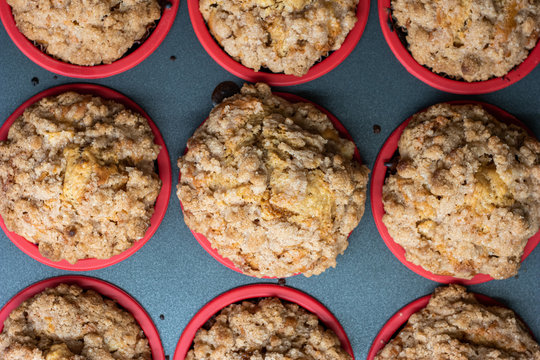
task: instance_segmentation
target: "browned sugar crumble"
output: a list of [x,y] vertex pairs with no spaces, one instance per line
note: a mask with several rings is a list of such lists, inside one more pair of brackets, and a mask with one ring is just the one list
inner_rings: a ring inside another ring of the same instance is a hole
[[266,298],[257,302],[245,301],[240,304],[232,304],[221,311],[215,318],[215,323],[207,330],[202,328],[198,331],[193,342],[193,349],[189,351],[186,360],[208,360],[212,359],[231,360],[243,359],[250,360],[346,360],[352,359],[342,348],[339,340],[333,331],[324,328],[317,317],[295,304],[282,302],[277,298]]
[[397,166],[397,174],[389,175],[383,188],[384,222],[392,238],[406,250],[406,259],[435,274],[469,278],[480,273],[488,274],[497,279],[504,279],[517,274],[526,241],[540,229],[540,143],[518,127],[501,123],[480,106],[439,104],[431,107],[426,111],[414,115],[401,136],[398,146],[401,157]]
[[144,37],[148,30],[161,17],[161,11],[158,0],[7,0],[12,10],[18,29],[29,39],[37,43],[49,54],[63,61],[78,65],[90,66],[102,64],[109,64],[122,57],[134,43]]
[[303,76],[318,61],[332,51],[339,49],[356,23],[356,7],[359,0],[342,0],[338,1],[314,0],[200,0],[200,10],[213,36],[229,55],[246,66],[257,71],[267,67],[271,72]]
[[183,206],[184,218],[190,229],[206,236],[213,247],[224,257],[229,259],[246,274],[257,276],[284,277],[299,273],[309,276],[320,273],[336,264],[336,257],[346,249],[348,235],[357,226],[364,212],[368,169],[353,159],[354,143],[340,137],[327,116],[310,103],[292,103],[272,94],[267,84],[244,85],[240,93],[225,100],[213,109],[208,119],[189,140],[187,153],[177,161],[182,176],[176,192]]
[[496,306],[486,306],[479,303],[473,294],[467,293],[464,287],[457,285],[450,285],[446,287],[440,287],[436,289],[427,306],[410,317],[404,329],[399,332],[376,356],[374,360],[416,360],[421,359],[444,360],[540,360],[540,347],[512,310]]
[[540,35],[540,0],[502,0],[494,1],[470,0],[392,0],[393,15],[396,19],[398,26],[405,28],[407,32],[406,38],[412,55],[417,62],[430,68],[435,72],[468,82],[487,80],[493,77],[502,77],[524,60],[535,46]]
[[104,298],[99,294],[91,290],[84,290],[75,285],[62,284],[54,288],[49,288],[25,301],[11,313],[4,323],[4,328],[0,336],[0,359],[5,360],[145,360],[151,360],[151,351],[147,340],[142,330],[131,314],[119,307],[114,301]]
[[107,259],[126,250],[143,237],[150,224],[155,202],[161,187],[161,182],[154,170],[154,164],[161,148],[154,143],[153,135],[146,118],[127,109],[119,103],[92,96],[68,92],[54,97],[45,98],[27,108],[10,128],[7,141],[0,142],[0,185],[4,193],[0,200],[0,213],[8,229],[37,244],[42,255],[55,261],[65,259],[72,263],[85,258]]

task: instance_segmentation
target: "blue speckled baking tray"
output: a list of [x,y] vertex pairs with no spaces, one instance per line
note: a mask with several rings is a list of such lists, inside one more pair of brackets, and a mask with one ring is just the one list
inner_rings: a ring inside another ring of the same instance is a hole
[[[456,96],[433,89],[413,77],[403,68],[390,51],[382,35],[373,0],[366,30],[354,52],[337,68],[321,78],[306,84],[279,89],[297,94],[320,104],[335,114],[351,133],[365,162],[371,167],[382,144],[393,129],[414,112],[436,102],[468,98],[492,103],[514,114],[540,136],[540,69],[536,69],[520,82],[496,93],[479,96]],[[159,330],[166,354],[171,356],[184,327],[195,313],[210,299],[231,288],[261,281],[234,272],[219,264],[198,245],[183,221],[178,199],[173,192],[166,216],[153,238],[135,255],[121,263],[102,270],[83,273],[109,281],[126,290],[142,304],[153,318]],[[372,340],[391,315],[410,301],[432,292],[438,284],[412,273],[391,254],[377,232],[370,209],[368,197],[365,215],[358,227],[351,235],[349,248],[338,259],[338,266],[310,279],[300,276],[287,279],[287,284],[307,292],[325,304],[341,322],[351,341],[357,359],[365,359]],[[173,185],[178,177],[176,158],[183,153],[187,140],[211,110],[210,94],[218,83],[227,80],[240,81],[222,69],[206,54],[192,31],[185,1],[181,5],[176,21],[170,33],[158,50],[136,68],[117,76],[92,82],[111,87],[129,96],[148,112],[162,132],[173,162]],[[36,93],[52,86],[79,81],[54,75],[31,62],[16,48],[2,27],[0,34],[0,119],[6,119],[17,106]],[[494,281],[469,287],[474,291],[496,298],[516,311],[529,325],[536,337],[540,337],[540,249],[536,249],[523,264],[518,277],[501,281]],[[0,236],[0,307],[20,290],[38,280],[67,273],[44,266],[21,253],[2,232]],[[377,134],[372,131],[376,123],[383,129]],[[39,85],[32,82],[34,77],[39,78]]]

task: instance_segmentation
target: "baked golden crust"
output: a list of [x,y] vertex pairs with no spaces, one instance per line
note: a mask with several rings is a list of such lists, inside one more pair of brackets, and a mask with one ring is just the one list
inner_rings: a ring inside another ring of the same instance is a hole
[[7,0],[12,10],[18,29],[29,39],[37,43],[49,54],[63,61],[86,66],[108,64],[122,57],[134,43],[144,37],[148,30],[161,15],[161,11],[157,0]]
[[264,67],[275,73],[281,73],[303,76],[322,57],[335,50],[339,49],[356,22],[356,7],[359,0],[342,0],[336,1],[310,0],[200,0],[200,10],[211,33],[228,54],[244,65],[257,71]]
[[264,359],[287,360],[350,360],[351,358],[342,348],[339,340],[333,331],[324,329],[317,317],[295,304],[283,303],[278,298],[267,298],[256,302],[246,301],[226,307],[216,316],[214,324],[208,329],[201,329],[197,332],[193,344],[193,348],[187,355],[186,360],[205,360],[214,359],[231,360],[235,359],[256,360]]
[[399,150],[400,158],[395,175],[389,175],[383,188],[384,222],[392,238],[406,250],[406,259],[435,274],[469,278],[479,273],[489,274],[496,279],[504,279],[516,275],[526,242],[540,229],[540,144],[522,129],[501,123],[479,106],[438,104],[421,113],[414,115],[399,140]]
[[133,242],[143,237],[149,225],[161,184],[153,166],[161,147],[153,143],[153,135],[146,119],[141,115],[128,110],[121,104],[96,97],[69,92],[54,97],[45,98],[26,109],[10,128],[7,141],[0,142],[0,183],[4,193],[0,200],[0,212],[8,229],[37,244],[42,255],[55,261],[65,259],[72,263],[85,258],[105,259],[122,252],[132,246]]
[[227,99],[213,109],[208,119],[189,140],[187,153],[177,161],[182,177],[176,193],[182,203],[186,223],[192,230],[205,235],[216,250],[249,275],[283,277],[301,273],[307,276],[320,273],[336,263],[336,257],[346,249],[348,235],[356,226],[364,213],[368,169],[353,160],[354,144],[340,137],[327,116],[308,103],[293,104],[273,95],[266,84],[244,85],[241,93]]
[[404,329],[377,354],[375,360],[393,359],[398,360],[418,360],[422,359],[441,360],[540,360],[540,348],[525,327],[512,310],[496,306],[486,306],[479,303],[473,294],[467,293],[464,287],[457,285],[450,285],[446,287],[440,287],[436,289],[427,306],[410,317]]
[[525,59],[536,44],[540,35],[540,0],[502,0],[494,1],[472,0],[392,0],[393,15],[396,19],[398,25],[406,29],[409,49],[416,61],[430,68],[435,72],[445,74],[451,77],[468,81],[480,81],[503,76]]
[[120,308],[114,301],[104,298],[99,294],[91,290],[84,290],[75,285],[62,284],[54,288],[49,288],[22,303],[19,307],[12,311],[4,324],[4,328],[0,336],[0,359],[5,360],[105,360],[151,360],[151,351],[144,333],[131,314]]

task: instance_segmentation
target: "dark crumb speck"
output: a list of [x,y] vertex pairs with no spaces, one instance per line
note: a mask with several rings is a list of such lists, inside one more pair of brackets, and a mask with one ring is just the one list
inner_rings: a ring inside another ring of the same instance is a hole
[[381,132],[381,126],[376,124],[374,125],[373,126],[373,131],[376,135],[377,134]]
[[35,86],[39,84],[39,79],[37,77],[33,77],[31,80],[31,81],[34,87]]
[[55,79],[58,79],[58,76],[54,75],[53,78],[53,79],[57,80]]
[[283,286],[287,285],[286,284],[286,280],[284,278],[280,278],[278,281],[278,285]]
[[392,158],[384,162],[384,164],[387,168],[388,169],[388,173],[393,175],[397,173],[397,168],[400,158],[399,153],[396,151]]
[[169,360],[169,355],[165,355],[165,359],[168,360]]
[[172,55],[171,57],[170,55],[170,60],[173,61],[175,61],[177,59],[176,56]]
[[211,97],[213,105],[217,105],[221,103],[225,99],[234,95],[240,92],[240,87],[234,82],[230,81],[226,81],[217,85],[213,92]]
[[74,229],[70,229],[68,233],[69,236],[71,237],[75,236],[76,232],[76,230]]
[[160,320],[164,320],[165,318],[163,314],[160,314],[159,316]]

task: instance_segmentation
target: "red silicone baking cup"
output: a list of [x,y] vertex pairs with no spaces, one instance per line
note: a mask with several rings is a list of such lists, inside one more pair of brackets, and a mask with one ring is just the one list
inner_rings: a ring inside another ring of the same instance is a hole
[[429,85],[437,89],[448,92],[458,94],[481,94],[493,92],[504,88],[522,79],[534,69],[540,61],[540,46],[537,44],[530,52],[527,58],[504,76],[484,81],[470,82],[455,80],[450,79],[435,73],[418,63],[401,41],[393,27],[393,20],[391,14],[391,0],[378,0],[378,9],[380,24],[385,38],[391,50],[407,71],[420,80]]
[[[379,233],[390,250],[398,259],[403,264],[408,268],[419,275],[431,280],[442,283],[458,283],[466,285],[478,284],[493,280],[492,277],[486,274],[478,274],[471,279],[463,279],[450,276],[438,275],[432,273],[415,264],[406,260],[405,255],[405,250],[392,239],[387,229],[382,220],[382,218],[385,213],[382,201],[382,191],[386,176],[386,170],[385,162],[389,161],[394,155],[398,147],[398,142],[404,129],[412,118],[411,116],[397,128],[389,137],[381,149],[374,164],[371,182],[371,202],[374,219]],[[452,101],[448,104],[460,105],[467,104],[475,104],[480,105],[492,115],[500,121],[509,124],[514,124],[526,130],[530,136],[534,137],[532,131],[525,126],[522,122],[507,112],[493,105],[476,101]],[[530,254],[540,241],[540,231],[527,241],[521,261],[523,261]],[[421,113],[428,109],[423,109]]]
[[29,286],[21,291],[8,301],[0,311],[0,332],[2,332],[4,324],[10,313],[27,300],[49,288],[57,286],[61,284],[76,285],[86,290],[93,290],[105,297],[113,300],[124,309],[131,313],[142,329],[149,343],[153,360],[165,360],[165,357],[159,334],[152,320],[141,305],[131,296],[119,288],[105,281],[90,277],[73,275],[62,276],[46,279]]
[[346,38],[341,47],[322,60],[311,67],[307,74],[300,77],[292,75],[286,75],[282,73],[274,73],[261,71],[257,72],[241,64],[228,55],[212,36],[199,9],[199,0],[188,0],[188,10],[194,30],[200,42],[209,55],[220,65],[232,74],[250,82],[264,82],[272,86],[287,86],[305,83],[321,77],[336,67],[353,51],[361,37],[366,25],[368,17],[370,5],[370,0],[359,0],[356,11],[357,21],[355,25]]
[[275,297],[288,302],[295,303],[310,312],[317,316],[322,323],[336,334],[340,341],[342,348],[354,359],[353,351],[349,340],[343,328],[335,316],[321,303],[312,297],[303,292],[293,288],[272,284],[254,284],[236,288],[222,294],[212,300],[203,307],[192,319],[185,328],[181,336],[176,348],[173,360],[184,360],[191,347],[197,331],[214,315],[229,305],[245,300],[270,297]]
[[[337,131],[339,132],[340,136],[354,143],[354,142],[350,134],[334,115],[324,108],[312,102],[294,94],[278,92],[274,92],[273,94],[279,96],[292,103],[303,102],[312,104],[320,111],[327,115],[330,120]],[[208,239],[202,234],[194,232],[190,229],[195,238],[199,243],[213,258],[226,267],[239,273],[254,277],[253,275],[246,274],[236,267],[232,261],[220,255],[216,249],[214,249]],[[361,164],[362,162],[358,149],[355,144],[354,159]],[[276,277],[267,277],[265,276],[261,278],[271,279]],[[181,176],[181,172],[179,175],[179,183]],[[184,209],[181,203],[180,203],[182,210]]]
[[119,102],[128,108],[142,115],[146,118],[154,136],[154,142],[162,147],[157,159],[159,174],[162,184],[160,192],[156,201],[154,214],[151,218],[151,223],[143,238],[135,242],[133,246],[123,252],[108,259],[97,259],[93,258],[80,260],[73,265],[65,260],[55,262],[41,255],[36,244],[32,243],[21,236],[7,229],[2,217],[0,217],[0,226],[12,242],[27,255],[41,263],[59,269],[75,271],[83,271],[100,269],[121,262],[139,250],[152,236],[159,226],[165,214],[169,200],[172,182],[169,155],[164,141],[157,127],[141,107],[124,95],[114,90],[102,86],[91,84],[67,84],[48,89],[34,96],[18,107],[12,115],[8,118],[0,129],[0,141],[5,141],[10,127],[17,118],[22,115],[26,108],[45,97],[55,96],[68,91],[73,91],[83,94],[90,94]]
[[[428,305],[431,295],[427,295],[412,302],[404,307],[391,317],[383,327],[375,338],[371,347],[368,353],[367,360],[373,360],[379,351],[383,349],[390,340],[396,335],[403,325],[407,322],[411,315],[423,309]],[[481,294],[473,293],[479,303],[488,306],[496,306],[505,307],[501,303],[487,296]]]
[[157,25],[148,38],[136,49],[131,53],[109,64],[90,66],[83,66],[71,64],[60,60],[58,60],[42,51],[31,41],[22,34],[17,27],[11,8],[5,0],[0,2],[0,17],[8,34],[17,47],[29,58],[35,63],[47,70],[60,75],[76,78],[93,79],[109,77],[126,71],[136,66],[156,50],[165,38],[173,23],[179,6],[180,0],[168,0],[171,7],[164,7],[162,13],[161,17],[158,21]]

